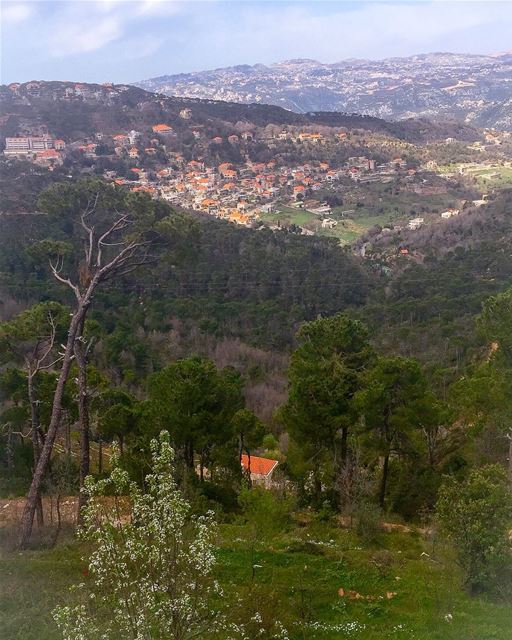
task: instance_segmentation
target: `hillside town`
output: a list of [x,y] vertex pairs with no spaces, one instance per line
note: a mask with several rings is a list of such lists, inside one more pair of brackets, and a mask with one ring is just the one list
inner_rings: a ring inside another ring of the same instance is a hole
[[[511,132],[491,130],[469,132],[469,140],[459,140],[450,136],[428,145],[414,144],[386,132],[355,127],[302,124],[298,122],[268,122],[263,126],[241,120],[235,123],[199,111],[206,106],[193,100],[182,100],[151,95],[126,85],[32,82],[2,86],[2,97],[13,111],[6,109],[1,123],[5,132],[3,157],[9,162],[25,160],[45,170],[79,175],[98,174],[118,186],[166,200],[173,205],[246,226],[290,227],[303,234],[333,235],[341,240],[359,235],[363,228],[346,221],[367,216],[367,229],[376,215],[375,223],[393,219],[395,227],[417,230],[425,224],[455,217],[469,202],[480,207],[491,183],[508,162],[488,160],[501,157],[502,149],[511,145]],[[26,116],[38,102],[58,104],[66,116],[88,105],[106,110],[104,121],[86,126],[79,119],[70,126],[51,127]],[[138,116],[130,118],[133,128],[118,129],[109,112],[122,113],[135,100],[137,114],[157,112],[164,116],[159,120]],[[464,158],[469,154],[470,161],[447,165],[441,158]],[[472,184],[484,170],[479,190]],[[276,120],[289,118],[284,109]],[[215,103],[215,109],[226,109],[221,103]]]
[[[330,206],[314,198],[315,193],[346,178],[356,183],[380,182],[384,184],[402,177],[413,176],[417,170],[408,167],[404,159],[397,156],[390,161],[378,164],[367,156],[350,157],[340,168],[323,161],[301,163],[295,166],[277,165],[276,161],[258,162],[248,160],[240,164],[222,162],[216,166],[208,166],[201,157],[187,161],[181,153],[172,151],[176,134],[172,126],[164,123],[155,123],[149,132],[132,131],[110,135],[97,132],[93,138],[66,143],[49,135],[6,137],[4,156],[28,160],[51,170],[60,165],[71,152],[79,152],[84,160],[93,160],[110,155],[129,164],[129,177],[122,177],[114,170],[105,170],[104,177],[118,185],[125,185],[133,191],[143,191],[185,208],[193,209],[240,224],[248,225],[257,220],[261,212],[270,213],[282,202],[294,207],[305,207],[322,217],[331,214]],[[348,132],[340,131],[327,140],[320,132],[283,129],[273,136],[278,140],[286,140],[295,144],[310,145],[343,144]],[[226,143],[235,146],[255,139],[254,133],[244,132],[240,135],[216,136],[208,141],[211,146]],[[184,120],[189,117],[188,110],[183,110],[180,115]],[[192,130],[194,136],[199,139],[203,132]],[[114,153],[98,152],[108,146]],[[159,160],[157,168],[152,160],[156,155]]]

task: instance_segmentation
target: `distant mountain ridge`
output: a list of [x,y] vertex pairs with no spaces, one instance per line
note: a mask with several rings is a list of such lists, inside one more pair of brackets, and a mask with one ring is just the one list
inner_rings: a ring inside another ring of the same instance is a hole
[[241,65],[213,70],[162,76],[135,83],[138,87],[175,96],[222,100],[231,102],[272,104],[299,113],[318,111],[334,111],[367,115],[389,120],[413,118],[454,119],[476,126],[512,130],[512,51],[493,55],[438,53],[422,54],[404,58],[390,58],[378,61],[351,59],[328,65],[311,59],[296,59],[269,65]]
[[[142,127],[153,122],[169,122],[177,129],[190,129],[196,126],[215,126],[219,123],[249,123],[261,127],[272,125],[345,127],[349,129],[360,129],[382,134],[413,143],[421,143],[454,137],[459,140],[472,141],[482,139],[482,132],[474,127],[447,119],[436,123],[424,118],[412,118],[395,122],[389,122],[381,118],[365,115],[320,111],[300,114],[275,105],[231,102],[220,100],[165,96],[130,85],[93,84],[56,81],[33,81],[0,86],[0,110],[4,115],[0,120],[0,149],[5,136],[19,135],[25,129],[35,131],[39,125],[44,125],[56,136],[69,139],[91,136],[98,130],[108,133]],[[183,120],[179,114],[184,108],[190,111],[189,119]]]

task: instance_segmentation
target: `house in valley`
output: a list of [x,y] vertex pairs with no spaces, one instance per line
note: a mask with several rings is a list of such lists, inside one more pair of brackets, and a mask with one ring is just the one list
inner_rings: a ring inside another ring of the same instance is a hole
[[272,482],[272,476],[279,462],[276,460],[255,456],[249,456],[245,454],[242,454],[241,459],[242,468],[246,473],[250,475],[250,478],[253,483],[263,485],[266,487],[270,486]]

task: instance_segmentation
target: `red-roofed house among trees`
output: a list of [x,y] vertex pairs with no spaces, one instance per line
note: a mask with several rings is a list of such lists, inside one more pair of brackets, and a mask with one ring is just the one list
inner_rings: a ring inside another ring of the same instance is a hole
[[161,134],[169,134],[173,133],[173,129],[169,125],[163,124],[157,124],[151,127],[154,133]]
[[250,474],[251,481],[256,484],[262,484],[266,486],[270,485],[272,481],[272,475],[279,462],[276,460],[255,456],[249,456],[242,453],[241,462],[244,471]]

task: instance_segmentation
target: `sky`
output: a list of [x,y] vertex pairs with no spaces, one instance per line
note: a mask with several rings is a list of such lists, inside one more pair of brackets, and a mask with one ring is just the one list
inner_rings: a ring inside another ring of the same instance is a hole
[[512,1],[445,0],[339,1],[210,0],[0,0],[0,81],[59,80],[126,83],[162,75],[210,69],[239,64],[271,63],[296,58],[310,58],[328,63],[350,58],[381,58],[439,51],[488,54],[512,50]]

